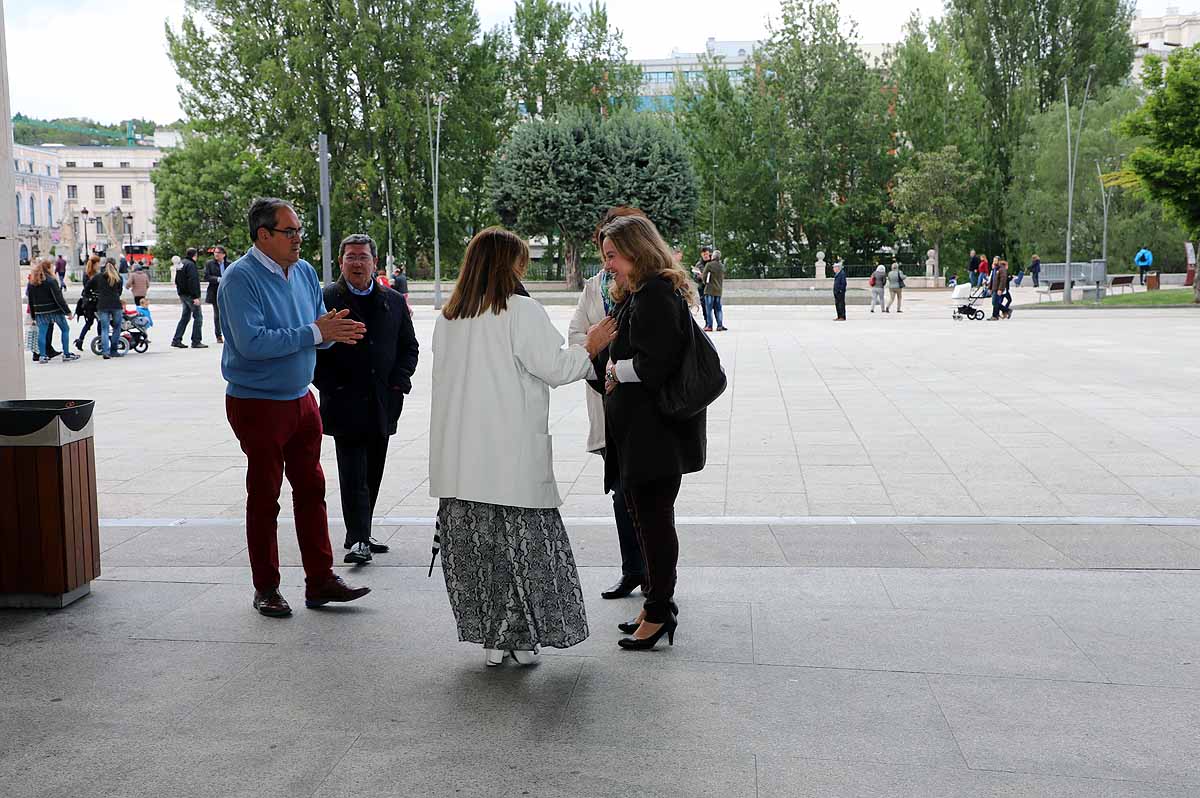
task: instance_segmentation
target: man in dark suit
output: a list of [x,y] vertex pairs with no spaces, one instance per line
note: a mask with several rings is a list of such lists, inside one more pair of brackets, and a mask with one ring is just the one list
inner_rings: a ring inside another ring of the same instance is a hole
[[411,390],[411,378],[417,367],[419,347],[404,297],[375,280],[377,254],[375,242],[367,235],[351,235],[342,241],[339,252],[340,279],[323,290],[327,311],[349,310],[349,318],[363,323],[367,329],[362,340],[352,346],[340,343],[319,352],[313,382],[320,392],[320,412],[325,434],[334,437],[344,520],[347,528],[345,563],[361,564],[371,561],[373,554],[385,553],[388,547],[371,539],[371,525],[385,464],[389,438],[395,433],[405,394]]
[[835,307],[837,315],[834,321],[846,321],[846,307],[847,279],[841,259],[838,259],[834,265],[834,270],[835,274],[833,284],[833,292],[835,303]]
[[223,343],[219,307],[217,303],[217,298],[220,280],[227,266],[225,249],[218,244],[211,251],[214,257],[206,262],[204,276],[207,283],[206,302],[212,306],[214,321],[214,327],[217,343]]
[[182,313],[171,345],[176,348],[187,348],[181,341],[190,318],[192,322],[191,348],[208,348],[202,341],[202,316],[200,282],[199,274],[195,260],[197,252],[196,248],[188,248],[175,277],[175,283],[182,308]]

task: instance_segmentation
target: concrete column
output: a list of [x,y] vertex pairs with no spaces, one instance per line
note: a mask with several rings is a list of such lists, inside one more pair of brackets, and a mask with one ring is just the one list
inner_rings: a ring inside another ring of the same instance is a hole
[[13,169],[13,140],[3,0],[0,0],[0,399],[25,399],[25,362],[23,316],[24,289],[17,257],[15,194],[15,175]]

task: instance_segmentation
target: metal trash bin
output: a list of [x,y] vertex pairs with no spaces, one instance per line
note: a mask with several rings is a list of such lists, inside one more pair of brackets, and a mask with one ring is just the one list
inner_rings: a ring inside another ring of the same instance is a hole
[[93,428],[94,400],[0,400],[0,513],[0,607],[63,607],[90,593],[90,582],[100,575],[100,549]]
[[1160,273],[1156,271],[1149,271],[1146,276],[1146,290],[1160,290]]

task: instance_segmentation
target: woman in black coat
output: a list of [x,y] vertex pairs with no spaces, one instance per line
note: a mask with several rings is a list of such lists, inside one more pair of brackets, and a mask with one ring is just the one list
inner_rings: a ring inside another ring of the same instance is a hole
[[618,642],[625,649],[650,649],[665,633],[671,642],[678,622],[674,598],[679,541],[674,524],[674,507],[684,474],[703,470],[706,454],[706,413],[681,422],[667,419],[657,411],[657,392],[678,371],[693,324],[690,307],[696,303],[696,291],[688,274],[675,264],[670,250],[648,218],[634,216],[615,219],[601,230],[602,255],[615,273],[616,284],[611,295],[618,303],[613,312],[619,324],[616,339],[597,359],[597,372],[604,375],[606,437],[605,482],[606,491],[620,480],[647,566],[646,602],[638,619],[620,628],[633,635]]
[[124,307],[121,297],[123,290],[123,281],[114,264],[110,259],[99,272],[89,280],[85,290],[92,292],[96,298],[96,310],[101,341],[101,350],[104,359],[124,356],[118,350],[121,334],[121,325]]
[[86,322],[75,341],[76,349],[82,351],[86,337],[96,320],[96,298],[94,293],[89,290],[88,286],[92,278],[99,272],[100,260],[99,256],[93,255],[88,258],[83,278],[83,286],[81,294],[75,308],[75,315]]

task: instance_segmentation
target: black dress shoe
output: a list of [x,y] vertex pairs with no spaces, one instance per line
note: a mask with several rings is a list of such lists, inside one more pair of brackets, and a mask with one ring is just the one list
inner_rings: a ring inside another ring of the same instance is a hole
[[643,577],[639,576],[629,576],[625,575],[616,584],[601,593],[602,599],[615,599],[624,598],[630,596],[634,590],[643,585]]
[[201,343],[193,343],[190,348],[199,349],[208,348],[208,345]]
[[187,346],[181,342],[172,341],[171,345],[172,347],[177,348],[187,348]]

